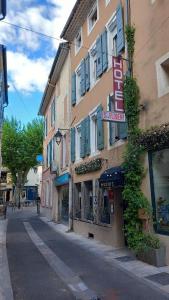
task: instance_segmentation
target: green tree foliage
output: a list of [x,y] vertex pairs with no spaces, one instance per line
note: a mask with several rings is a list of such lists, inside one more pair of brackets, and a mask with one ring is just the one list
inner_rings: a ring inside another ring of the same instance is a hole
[[2,159],[3,165],[8,168],[12,176],[13,182],[15,186],[18,191],[18,196],[20,199],[20,192],[24,185],[26,181],[28,172],[32,168],[37,165],[36,158],[37,154],[42,153],[43,143],[43,123],[42,119],[36,119],[31,122],[26,125],[28,126],[22,126],[20,122],[13,118],[10,120],[6,119],[3,125],[2,146]]

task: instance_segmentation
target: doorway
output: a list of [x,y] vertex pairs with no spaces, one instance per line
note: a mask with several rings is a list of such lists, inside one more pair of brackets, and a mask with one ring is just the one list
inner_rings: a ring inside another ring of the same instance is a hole
[[69,187],[70,186],[66,185],[65,186],[61,188],[61,221],[64,223],[68,223],[69,219]]

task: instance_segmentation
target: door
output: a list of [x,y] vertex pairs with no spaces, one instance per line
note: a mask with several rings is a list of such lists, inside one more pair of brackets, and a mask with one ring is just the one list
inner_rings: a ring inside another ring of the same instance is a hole
[[62,221],[67,223],[69,220],[69,188],[68,186],[64,186],[61,191],[61,219]]

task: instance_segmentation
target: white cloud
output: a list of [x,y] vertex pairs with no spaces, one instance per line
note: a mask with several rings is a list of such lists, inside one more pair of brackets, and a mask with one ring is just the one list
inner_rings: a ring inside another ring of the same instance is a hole
[[42,58],[34,59],[30,59],[25,55],[23,53],[8,51],[8,57],[7,55],[8,62],[8,66],[9,82],[12,81],[11,86],[12,90],[13,88],[12,83],[19,90],[23,92],[31,93],[32,92],[39,91],[43,92],[44,88],[46,84],[52,62],[53,59],[50,58],[46,59]]

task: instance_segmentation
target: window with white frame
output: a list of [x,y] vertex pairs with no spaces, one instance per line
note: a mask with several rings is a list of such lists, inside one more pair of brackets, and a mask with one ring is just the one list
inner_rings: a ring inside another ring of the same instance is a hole
[[161,97],[169,93],[169,51],[168,53],[161,57],[156,63],[157,80],[158,92],[158,97]]
[[75,38],[75,54],[77,54],[80,49],[82,45],[82,29],[80,29]]
[[81,70],[80,65],[76,70],[76,104],[80,101],[81,95]]
[[90,33],[95,25],[98,19],[98,1],[95,1],[95,2],[88,16],[88,33]]
[[55,98],[54,98],[51,104],[51,126],[52,128],[55,124]]
[[106,7],[109,3],[110,1],[110,0],[105,0]]
[[63,135],[62,140],[62,165],[64,169],[66,166],[66,135]]
[[96,153],[97,151],[97,113],[96,111],[90,115],[90,124],[91,128],[90,133],[91,137],[90,135],[91,149],[91,155]]
[[76,152],[75,150],[76,156],[76,160],[80,160],[80,154],[81,140],[81,126],[80,125],[76,127],[76,144],[75,142],[76,146]]
[[96,50],[96,44],[95,44],[90,51],[90,86],[93,87],[97,79],[96,72],[97,61]]
[[109,67],[112,67],[112,56],[117,56],[117,33],[116,20],[116,16],[113,16],[110,22],[108,23],[107,27],[108,47],[108,61]]

